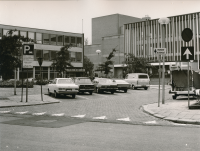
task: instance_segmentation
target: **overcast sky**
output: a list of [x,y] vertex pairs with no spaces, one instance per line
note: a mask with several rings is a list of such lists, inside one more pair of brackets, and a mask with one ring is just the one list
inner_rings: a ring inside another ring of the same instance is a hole
[[4,1],[0,0],[0,24],[26,27],[44,29],[77,33],[82,33],[82,29],[85,37],[89,39],[89,44],[91,44],[91,22],[92,18],[113,14],[117,14],[115,13],[136,17],[141,18],[145,16],[145,15],[149,15],[152,19],[191,13],[200,12],[200,0],[66,0],[58,1],[48,0],[41,1],[37,0],[31,1],[32,0],[10,1]]

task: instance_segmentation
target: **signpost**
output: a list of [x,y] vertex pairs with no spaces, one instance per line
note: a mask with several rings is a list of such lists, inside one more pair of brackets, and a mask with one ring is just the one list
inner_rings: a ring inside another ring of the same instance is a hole
[[[23,76],[23,68],[26,68],[27,70],[27,74],[26,89],[26,102],[28,102],[28,68],[33,68],[34,54],[34,44],[32,43],[24,42],[23,45],[23,58],[22,73]],[[21,103],[23,99],[23,78],[22,80],[22,96]]]
[[[181,47],[181,61],[187,61],[188,63],[188,107],[190,106],[189,91],[190,91],[189,86],[189,64],[190,60],[193,60],[194,58],[194,47]],[[186,42],[189,42],[193,37],[193,33],[191,29],[189,28],[185,28],[182,32],[181,37],[182,35],[182,39]]]
[[[160,82],[161,72],[160,63],[161,59],[161,55],[163,55],[163,60],[165,58],[166,48],[156,48],[155,47],[154,52],[158,54],[159,64],[159,88],[158,92],[159,90],[158,95],[158,107],[160,107]],[[163,74],[165,74],[164,71],[164,62],[163,64],[163,70],[162,68]]]

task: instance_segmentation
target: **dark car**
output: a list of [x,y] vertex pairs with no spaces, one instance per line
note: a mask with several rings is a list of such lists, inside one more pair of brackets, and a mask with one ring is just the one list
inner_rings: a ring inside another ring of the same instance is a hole
[[113,80],[105,78],[96,78],[93,80],[93,84],[95,85],[94,91],[98,93],[101,93],[105,91],[111,92],[113,95],[114,93],[118,88],[117,89],[117,85],[114,81],[113,83]]
[[79,92],[85,93],[83,92],[89,92],[91,96],[94,90],[94,85],[91,81],[90,78],[86,77],[75,77],[74,80],[75,84],[79,86]]

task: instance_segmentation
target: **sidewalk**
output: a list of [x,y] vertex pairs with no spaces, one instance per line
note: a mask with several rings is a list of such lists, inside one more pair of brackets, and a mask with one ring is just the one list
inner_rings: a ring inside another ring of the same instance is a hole
[[0,96],[0,108],[10,107],[25,106],[41,105],[45,104],[60,103],[60,101],[55,99],[51,97],[49,97],[45,95],[43,95],[43,102],[41,99],[41,94],[36,94],[32,95],[28,95],[28,100],[26,103],[26,97],[24,94],[23,98],[23,102],[21,102],[21,96],[16,95],[14,96]]
[[[160,103],[160,107],[158,107],[158,103],[155,103],[141,106],[143,107],[143,111],[153,116],[166,120],[178,123],[189,124],[200,124],[200,109],[189,109],[188,106],[188,102],[187,98],[180,98],[182,99],[172,100],[167,100],[166,99],[165,104]],[[190,101],[190,106],[196,103],[196,100],[192,99]]]

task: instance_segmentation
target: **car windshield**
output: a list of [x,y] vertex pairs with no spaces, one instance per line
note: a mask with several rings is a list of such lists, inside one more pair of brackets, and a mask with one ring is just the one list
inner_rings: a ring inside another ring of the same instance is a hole
[[120,83],[127,83],[123,80],[114,80],[115,82]]
[[138,78],[141,79],[148,79],[148,76],[146,75],[139,75]]
[[113,81],[109,79],[99,79],[99,82],[102,83],[112,83]]
[[87,78],[81,78],[77,80],[79,83],[91,83],[91,80]]
[[74,82],[70,79],[58,79],[58,82],[56,83],[61,84],[70,84]]

